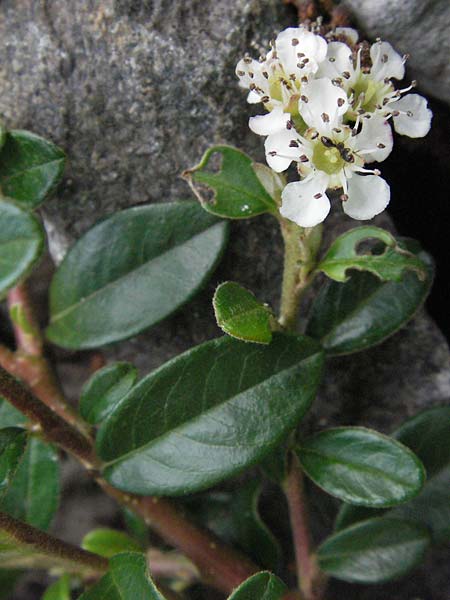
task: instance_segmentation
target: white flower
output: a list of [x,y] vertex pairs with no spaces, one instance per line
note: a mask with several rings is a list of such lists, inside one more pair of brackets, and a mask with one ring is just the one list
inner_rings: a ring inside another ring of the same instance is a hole
[[326,193],[328,189],[342,188],[343,209],[351,217],[361,220],[371,219],[385,209],[390,199],[390,189],[377,170],[368,170],[363,166],[368,162],[384,160],[391,152],[393,143],[391,128],[382,118],[375,116],[363,123],[360,131],[343,124],[343,116],[349,108],[345,92],[340,88],[333,85],[329,79],[315,79],[305,85],[300,103],[300,112],[308,127],[304,135],[299,134],[284,114],[285,126],[269,134],[265,143],[267,163],[274,170],[281,173],[295,160],[303,180],[287,184],[282,194],[281,214],[303,227],[313,227],[324,220],[330,209],[330,201]]
[[355,54],[346,43],[333,41],[328,44],[326,59],[321,63],[317,76],[330,78],[334,84],[345,90],[349,99],[350,107],[346,116],[347,120],[356,121],[363,115],[377,114],[387,119],[393,117],[394,127],[398,133],[412,137],[421,137],[427,134],[430,129],[432,114],[428,108],[426,100],[420,96],[413,94],[403,97],[415,84],[401,90],[395,90],[392,79],[400,80],[404,78],[406,57],[397,53],[388,42],[378,41],[370,47],[370,66],[361,63],[366,63],[368,57],[362,58],[364,49],[360,48]]

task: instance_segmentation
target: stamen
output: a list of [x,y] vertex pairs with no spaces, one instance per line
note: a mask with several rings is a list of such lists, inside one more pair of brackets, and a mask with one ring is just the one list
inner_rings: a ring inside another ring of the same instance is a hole
[[304,163],[309,161],[308,157],[304,154],[299,157],[299,162],[300,162]]
[[351,75],[348,71],[346,71],[342,73],[342,75],[346,80],[350,79]]
[[245,72],[243,71],[237,71],[237,75],[240,77],[243,77],[245,74]]
[[378,143],[377,146],[377,148],[382,149],[386,148],[385,144],[381,143]]
[[291,42],[293,47],[294,46],[295,46],[299,44],[299,40],[297,38],[293,38]]
[[328,114],[324,112],[325,113],[322,113],[321,117],[324,123],[328,123],[330,122],[330,118]]
[[342,107],[345,103],[345,99],[341,98],[339,98],[338,97],[337,102],[338,107]]
[[343,194],[340,196],[340,200],[343,202],[347,201],[348,199],[349,198],[347,194]]
[[387,54],[383,54],[381,58],[381,62],[384,64],[388,62],[388,56]]
[[262,74],[266,79],[269,79],[269,73],[268,75],[267,71],[263,71]]
[[329,57],[329,62],[333,63],[337,60],[336,59],[335,57]]
[[299,145],[297,141],[295,140],[291,140],[289,144],[289,147],[293,148],[298,147],[299,147]]
[[270,97],[266,95],[261,98],[261,102],[264,103],[268,103],[270,101]]
[[321,140],[322,144],[326,147],[334,147],[334,143],[333,142],[330,138],[323,136],[322,135]]
[[300,98],[302,102],[307,103],[308,103],[309,100],[307,99],[309,98],[304,95],[300,95],[302,96]]
[[322,193],[318,193],[314,195],[315,200],[316,199],[320,199],[323,195]]
[[269,155],[273,157],[277,155],[277,152],[275,151],[271,151],[267,153],[269,154]]

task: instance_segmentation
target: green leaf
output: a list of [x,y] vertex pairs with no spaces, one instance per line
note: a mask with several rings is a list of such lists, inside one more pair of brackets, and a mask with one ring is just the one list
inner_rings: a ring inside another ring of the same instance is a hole
[[430,257],[409,240],[405,245],[416,254],[426,266],[427,278],[421,281],[413,271],[405,272],[400,281],[382,282],[372,274],[354,272],[346,284],[329,281],[323,286],[313,304],[307,327],[307,333],[320,341],[329,355],[340,355],[360,351],[381,342],[397,331],[412,318],[429,293],[433,277],[433,265]]
[[64,575],[49,587],[47,589],[41,600],[71,600],[70,587],[70,578],[68,575]]
[[221,145],[212,147],[206,151],[200,163],[195,167],[184,172],[183,175],[205,210],[220,217],[238,219],[252,217],[267,212],[277,210],[277,205],[267,191],[256,174],[250,157],[233,147]]
[[97,438],[97,448],[102,459],[106,461],[104,475],[112,485],[131,492],[161,495],[180,495],[203,489],[237,473],[256,462],[273,449],[300,420],[311,404],[322,376],[323,354],[318,345],[307,337],[277,334],[269,346],[251,345],[226,337],[206,342],[173,359],[145,378],[133,388],[119,407],[101,426]]
[[27,442],[27,433],[22,429],[15,427],[0,429],[0,500],[4,495],[10,486],[26,448]]
[[29,439],[26,451],[6,494],[0,503],[1,509],[17,519],[24,521],[33,526],[44,530],[48,529],[59,505],[59,464],[56,450],[51,446],[34,437]]
[[[426,275],[425,267],[420,259],[402,247],[390,233],[380,228],[369,226],[363,226],[348,231],[337,238],[333,243],[317,267],[317,271],[321,271],[335,281],[344,282],[348,280],[347,270],[354,269],[361,271],[368,271],[383,281],[400,281],[405,270],[412,270],[416,272],[419,279],[423,280]],[[358,253],[358,245],[369,239],[381,240],[386,246],[383,253],[372,253],[370,250],[362,253]]]
[[6,137],[7,131],[5,127],[3,122],[0,121],[0,151],[3,146],[6,140]]
[[138,375],[138,371],[132,364],[124,362],[118,362],[106,366],[96,372],[84,386],[81,393],[80,402],[80,412],[83,418],[90,424],[97,424],[103,420],[114,410],[117,405],[126,395],[135,383]]
[[[414,451],[422,461],[427,472],[427,480],[423,489],[420,494],[409,502],[384,513],[389,518],[394,517],[403,518],[423,524],[429,528],[434,543],[450,543],[450,406],[442,406],[426,410],[406,421],[394,434],[397,439]],[[339,529],[349,524],[354,523],[372,516],[373,511],[356,510],[353,506],[344,504],[338,514],[335,527]]]
[[175,202],[171,203],[134,207],[115,214],[95,226],[83,236],[67,254],[52,281],[50,291],[50,325],[46,332],[52,342],[68,348],[92,348],[130,337],[164,319],[188,301],[208,279],[220,257],[226,241],[227,226],[204,212],[195,202]]
[[240,340],[268,344],[272,339],[272,333],[270,324],[271,318],[271,312],[269,308],[259,303],[253,294],[238,284],[233,282],[225,282],[217,287],[213,300],[213,305],[218,326],[226,333]]
[[147,568],[145,557],[144,555],[135,553],[123,553],[115,556],[110,559],[110,568],[108,573],[95,585],[86,592],[77,600],[165,600],[150,578]]
[[147,546],[148,542],[149,533],[148,526],[143,519],[139,517],[129,509],[125,507],[122,507],[122,515],[125,527],[134,539],[135,539],[143,546]]
[[25,416],[19,411],[15,408],[7,401],[0,396],[0,428],[7,427],[12,427],[16,426],[23,427],[25,426],[27,421]]
[[352,526],[329,537],[318,549],[317,555],[320,568],[326,573],[342,580],[346,581],[366,584],[387,582],[403,575],[422,561],[425,552],[429,544],[429,536],[427,530],[416,523],[394,519],[371,519]]
[[0,153],[0,187],[3,195],[12,198],[24,208],[33,209],[43,202],[54,190],[63,175],[65,164],[65,155],[63,151],[52,143],[30,132],[15,130],[7,133],[5,142]]
[[82,548],[110,559],[114,555],[124,552],[139,552],[143,550],[138,543],[125,533],[117,530],[106,528],[99,528],[89,532],[84,537],[81,544]]
[[303,469],[311,479],[328,493],[351,504],[375,507],[387,507],[407,501],[418,494],[425,481],[425,473],[422,463],[410,450],[395,440],[369,429],[358,427],[341,427],[324,431],[309,438],[296,450]]
[[28,274],[43,253],[45,236],[42,226],[37,218],[11,203],[0,200],[0,220],[2,224],[0,231],[0,297],[4,296],[7,291]]
[[271,573],[266,572],[262,572],[256,574],[248,579],[237,588],[227,600],[281,600],[282,596],[287,592],[287,588],[283,582],[277,577]]

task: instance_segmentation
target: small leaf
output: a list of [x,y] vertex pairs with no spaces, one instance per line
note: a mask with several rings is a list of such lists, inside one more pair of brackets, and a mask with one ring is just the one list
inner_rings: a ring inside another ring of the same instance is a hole
[[164,319],[188,301],[208,279],[221,256],[226,240],[227,226],[204,212],[195,202],[175,202],[135,207],[117,213],[99,223],[84,235],[67,254],[52,281],[50,291],[50,308],[51,318],[47,334],[51,341],[64,347],[75,349],[96,347],[130,337]]
[[0,429],[0,500],[4,495],[10,486],[26,448],[27,442],[27,433],[22,429],[15,427]]
[[412,522],[393,519],[371,519],[352,526],[329,537],[318,549],[317,555],[320,568],[326,573],[344,581],[367,584],[386,582],[400,577],[420,563],[429,544],[429,537],[425,528]]
[[[361,271],[368,271],[383,281],[400,281],[405,270],[412,270],[416,272],[419,279],[423,280],[426,274],[425,267],[420,259],[398,244],[395,238],[388,232],[380,228],[369,226],[363,226],[348,231],[337,238],[333,243],[316,269],[323,272],[332,279],[339,282],[344,282],[348,280],[347,270],[354,269]],[[382,254],[370,252],[358,253],[358,244],[369,239],[374,239],[382,242],[387,246]]]
[[81,596],[77,600],[165,600],[150,578],[147,568],[145,556],[141,554],[127,552],[115,556],[110,559],[110,568],[108,573],[96,584]]
[[137,384],[118,408],[101,426],[97,438],[97,449],[102,459],[106,461],[104,475],[112,485],[130,492],[161,495],[180,495],[203,489],[235,474],[259,460],[273,449],[300,420],[311,404],[322,376],[323,356],[318,346],[308,337],[277,334],[269,346],[245,344],[227,336],[204,343],[171,360]]
[[7,291],[28,274],[43,253],[45,235],[42,227],[37,218],[11,203],[0,200],[0,218],[2,225],[0,232],[0,297],[4,296]]
[[[386,517],[404,518],[425,525],[429,528],[434,543],[450,543],[450,406],[441,406],[426,410],[406,421],[393,435],[405,445],[415,452],[422,461],[427,472],[427,480],[424,487],[418,496],[406,503],[384,513]],[[375,511],[358,510],[353,506],[344,503],[338,514],[335,527],[339,529],[348,525],[373,516]]]
[[277,577],[271,573],[266,572],[262,572],[254,575],[241,584],[232,594],[227,600],[281,600],[283,595],[287,592],[287,588],[283,582]]
[[414,272],[408,271],[404,273],[400,281],[383,282],[370,273],[352,273],[351,278],[345,283],[329,281],[322,287],[313,304],[307,327],[307,334],[319,340],[329,355],[341,355],[359,351],[380,343],[397,331],[411,319],[422,304],[429,292],[433,277],[433,264],[431,258],[417,247],[412,241],[408,240],[405,244],[410,250],[415,252],[427,269],[427,278],[421,281]]
[[143,550],[138,543],[125,533],[117,530],[106,528],[99,528],[89,532],[84,537],[81,544],[82,548],[110,559],[114,555],[124,552],[139,552]]
[[80,412],[83,418],[90,424],[97,424],[103,420],[114,410],[116,406],[126,395],[135,383],[137,378],[138,373],[136,368],[132,364],[124,362],[118,362],[106,366],[95,373],[85,385],[82,390],[80,400]]
[[33,526],[44,530],[48,529],[59,505],[59,464],[56,450],[51,446],[34,437],[29,439],[27,448],[13,480],[0,504],[1,509],[17,519],[24,521]]
[[374,431],[360,427],[341,427],[324,431],[309,438],[296,450],[303,469],[314,482],[330,494],[352,504],[375,507],[386,507],[404,502],[418,494],[424,483],[425,475],[422,463],[410,450],[395,440]]
[[55,582],[49,587],[47,589],[42,598],[42,600],[71,600],[70,587],[70,577],[67,575],[63,575],[60,579]]
[[269,308],[259,303],[253,294],[238,284],[233,282],[225,282],[217,287],[213,300],[213,305],[218,326],[226,333],[240,340],[266,344],[270,343],[272,337],[272,333],[270,325],[271,316],[271,312]]
[[24,208],[33,209],[43,202],[54,190],[63,175],[65,164],[65,155],[63,151],[52,143],[30,132],[15,130],[7,133],[5,142],[0,153],[0,185],[3,195],[11,198]]
[[[277,205],[267,191],[256,174],[250,157],[235,148],[221,145],[213,147],[207,150],[199,164],[195,167],[184,172],[183,175],[205,210],[220,217],[238,219],[251,217],[278,209]],[[216,162],[221,160],[221,164],[217,167]]]

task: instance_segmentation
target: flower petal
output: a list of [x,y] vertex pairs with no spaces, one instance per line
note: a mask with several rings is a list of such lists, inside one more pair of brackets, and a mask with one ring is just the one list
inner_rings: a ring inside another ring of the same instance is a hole
[[286,218],[293,221],[302,227],[313,227],[322,222],[326,217],[330,210],[330,201],[325,193],[328,181],[328,177],[318,174],[303,181],[289,183],[284,189],[282,193],[282,205],[279,212]]
[[249,127],[256,134],[264,136],[273,134],[286,129],[287,124],[290,119],[290,114],[284,112],[282,107],[278,106],[269,113],[249,118]]
[[328,45],[327,54],[326,58],[319,66],[317,77],[326,77],[333,79],[341,76],[343,72],[348,72],[352,74],[354,70],[353,66],[352,51],[345,43],[339,42],[330,42]]
[[392,107],[396,110],[401,111],[399,116],[393,116],[394,128],[399,134],[408,136],[414,138],[424,137],[430,129],[431,125],[432,113],[427,104],[427,100],[423,97],[417,94],[408,94],[393,104]]
[[341,123],[342,117],[348,109],[348,103],[347,96],[344,90],[332,84],[331,80],[327,78],[322,78],[313,80],[304,85],[303,90],[302,98],[299,103],[299,111],[307,125],[316,129],[322,133],[329,133],[334,127],[338,127]]
[[387,158],[391,152],[393,147],[393,138],[391,126],[383,117],[377,116],[373,116],[369,119],[363,119],[362,129],[354,139],[354,147],[357,153],[361,155],[365,162],[369,163],[374,161],[381,162]]
[[[324,38],[309,31],[301,27],[296,28],[287,28],[278,35],[275,43],[276,53],[285,70],[286,74],[302,74],[315,73],[320,62],[325,58],[327,50],[327,44]],[[299,68],[299,64],[304,66]]]
[[[281,172],[287,169],[290,165],[292,161],[298,161],[300,156],[304,153],[299,141],[297,132],[293,129],[289,130],[285,128],[271,135],[266,138],[265,145],[266,159],[269,166],[276,172]],[[290,145],[293,141],[298,145]]]
[[375,175],[354,175],[348,182],[348,199],[343,202],[343,209],[346,214],[355,219],[360,220],[368,220],[380,213],[386,208],[390,200],[390,188],[386,181],[380,177]]
[[359,36],[358,31],[352,28],[348,27],[336,27],[334,31],[336,35],[341,36],[345,36],[350,44],[354,45],[358,42]]
[[370,54],[372,62],[371,75],[374,79],[380,81],[386,78],[394,78],[399,80],[403,79],[405,73],[405,69],[403,57],[393,49],[393,47],[387,42],[378,41],[370,47]]

